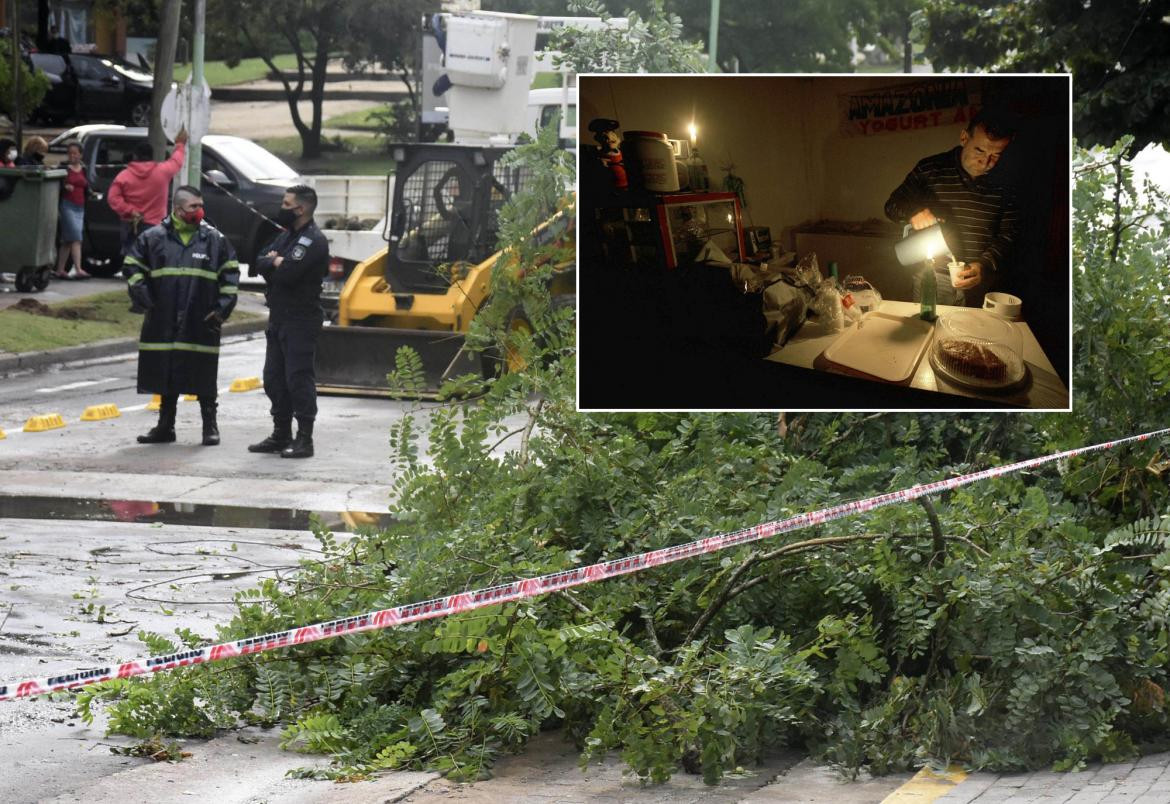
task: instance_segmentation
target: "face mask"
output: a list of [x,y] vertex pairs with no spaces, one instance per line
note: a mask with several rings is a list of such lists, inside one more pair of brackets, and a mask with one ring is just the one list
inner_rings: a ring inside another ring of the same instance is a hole
[[7,161],[11,162],[15,161],[18,155],[18,151],[15,149],[10,149],[7,153],[6,157]]
[[287,229],[292,227],[298,216],[295,208],[281,208],[277,214],[276,220],[278,224]]
[[193,225],[199,225],[204,219],[204,208],[198,208],[184,213],[180,213],[179,217],[188,224]]

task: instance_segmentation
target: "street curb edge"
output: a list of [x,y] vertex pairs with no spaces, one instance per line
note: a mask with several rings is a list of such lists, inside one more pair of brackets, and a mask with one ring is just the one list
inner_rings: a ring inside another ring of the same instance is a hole
[[[95,343],[49,350],[22,353],[0,357],[0,376],[22,371],[36,371],[70,363],[101,358],[136,351],[138,342],[137,338],[126,337],[100,341]],[[267,317],[254,320],[225,323],[221,334],[226,337],[263,331],[267,325]]]

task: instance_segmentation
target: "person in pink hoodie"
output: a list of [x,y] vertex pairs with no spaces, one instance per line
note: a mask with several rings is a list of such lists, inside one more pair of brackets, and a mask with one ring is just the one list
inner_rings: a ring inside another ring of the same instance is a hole
[[153,162],[153,153],[148,143],[143,142],[135,149],[133,160],[117,175],[107,191],[107,203],[122,221],[122,242],[123,253],[134,240],[138,233],[148,227],[159,224],[166,216],[171,181],[182,168],[188,136],[184,128],[175,136],[175,148],[169,159],[163,162]]

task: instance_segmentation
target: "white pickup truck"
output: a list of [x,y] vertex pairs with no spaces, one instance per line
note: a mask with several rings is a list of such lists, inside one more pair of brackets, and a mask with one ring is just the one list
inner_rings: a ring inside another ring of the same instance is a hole
[[384,237],[388,215],[389,200],[392,196],[394,176],[354,175],[314,175],[305,177],[306,182],[315,188],[319,203],[313,218],[330,243],[330,273],[323,285],[323,300],[329,313],[336,307],[336,301],[346,277],[354,265],[374,254],[386,244]]

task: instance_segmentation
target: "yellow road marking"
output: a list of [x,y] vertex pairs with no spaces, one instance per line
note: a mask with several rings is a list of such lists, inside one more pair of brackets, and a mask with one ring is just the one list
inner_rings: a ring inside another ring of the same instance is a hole
[[929,804],[949,792],[968,776],[960,766],[952,765],[940,773],[924,767],[913,777],[884,799],[882,804]]

